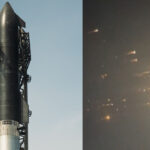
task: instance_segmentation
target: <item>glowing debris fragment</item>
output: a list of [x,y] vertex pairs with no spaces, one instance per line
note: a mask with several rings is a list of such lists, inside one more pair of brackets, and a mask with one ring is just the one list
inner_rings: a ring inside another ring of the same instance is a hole
[[109,121],[111,119],[110,115],[106,115],[105,118],[106,121]]
[[102,107],[113,107],[115,105],[112,103],[105,103],[107,104],[102,104]]
[[93,30],[88,32],[89,34],[101,32],[100,31],[98,28],[96,28],[94,29]]
[[114,106],[114,104],[112,103],[110,103],[110,106]]
[[146,89],[143,89],[143,92],[146,92]]
[[98,30],[100,29],[94,29],[93,32],[95,32],[95,33],[100,31]]
[[127,55],[135,55],[136,53],[136,51],[134,50],[132,50],[128,52]]
[[150,71],[148,70],[140,73],[136,73],[135,76],[138,77],[142,77],[146,75],[149,75],[150,73]]
[[149,106],[150,106],[150,102],[147,102],[146,105]]
[[150,88],[140,88],[139,87],[138,92],[146,93],[144,92],[150,92]]
[[109,76],[107,75],[109,74],[105,73],[100,75],[102,79],[105,79]]
[[138,58],[133,58],[135,59],[131,59],[130,62],[133,63],[137,63],[138,62]]
[[106,100],[109,102],[112,100],[109,98]]
[[125,103],[127,101],[126,98],[123,98],[122,101],[123,102]]

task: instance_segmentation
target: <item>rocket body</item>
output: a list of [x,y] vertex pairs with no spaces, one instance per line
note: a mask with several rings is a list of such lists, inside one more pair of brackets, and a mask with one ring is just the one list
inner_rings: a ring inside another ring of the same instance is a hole
[[15,14],[9,3],[6,3],[2,10],[0,14],[0,149],[3,150],[19,150],[20,146],[19,145],[19,132],[17,131],[19,120],[20,122],[20,100],[18,84],[18,34],[18,30],[17,19]]
[[0,120],[13,120],[19,122],[20,120],[20,100],[18,83],[18,27],[17,18],[13,10],[9,4],[10,3],[6,3],[2,10],[0,14]]
[[[27,129],[28,122],[23,122],[23,120],[25,120],[22,116],[28,117],[28,104],[23,99],[22,101],[22,97],[26,97],[21,95],[20,88],[20,81],[21,79],[23,83],[25,83],[25,79],[26,73],[24,76],[20,74],[19,73],[19,48],[19,29],[23,26],[24,28],[25,24],[16,14],[8,2],[7,2],[0,13],[0,150],[18,150],[22,149],[25,150],[29,149],[25,146],[21,147],[20,139],[22,138],[26,139],[28,138],[23,135],[29,135],[23,131],[26,126]],[[24,110],[25,114],[22,114]],[[27,106],[24,108],[22,107]],[[23,69],[20,72],[22,71]]]

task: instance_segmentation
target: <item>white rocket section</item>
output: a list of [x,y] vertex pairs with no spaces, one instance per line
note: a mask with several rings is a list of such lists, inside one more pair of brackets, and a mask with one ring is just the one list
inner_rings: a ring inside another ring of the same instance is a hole
[[9,120],[10,121],[6,121],[2,120],[4,121],[0,121],[0,150],[20,150],[19,135],[19,133],[17,129],[18,127],[18,122]]

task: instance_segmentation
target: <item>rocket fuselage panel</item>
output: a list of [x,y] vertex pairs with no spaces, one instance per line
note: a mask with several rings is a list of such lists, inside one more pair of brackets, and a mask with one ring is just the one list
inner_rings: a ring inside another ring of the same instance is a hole
[[9,120],[20,121],[20,97],[19,90],[18,71],[18,24],[17,17],[13,10],[9,4],[7,2],[0,13],[0,120]]

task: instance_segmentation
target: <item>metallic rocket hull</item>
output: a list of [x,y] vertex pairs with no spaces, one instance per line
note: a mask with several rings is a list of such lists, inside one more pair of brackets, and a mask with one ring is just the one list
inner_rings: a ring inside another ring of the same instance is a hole
[[2,10],[0,14],[0,61],[0,110],[0,120],[14,120],[19,122],[20,120],[20,100],[18,82],[18,23],[17,18],[14,12],[9,3],[6,3]]
[[25,23],[14,11],[8,2],[7,2],[0,13],[0,150],[28,150],[28,129],[29,115],[30,115],[28,106],[27,95],[27,83],[29,76],[27,75],[27,71],[30,60],[29,34],[24,31],[22,27],[25,27]]
[[0,136],[0,149],[3,150],[20,150],[19,139],[19,137],[17,137],[9,135],[2,135],[4,136]]
[[19,133],[17,129],[18,127],[18,123],[20,120],[20,101],[19,97],[18,78],[18,51],[17,53],[18,45],[18,40],[17,23],[17,18],[13,10],[9,4],[10,3],[6,3],[2,10],[0,14],[0,121],[0,150],[18,150],[20,149],[19,138]]
[[13,121],[1,121],[0,124],[0,150],[20,150],[19,138],[19,134],[17,130],[18,124],[17,122]]

